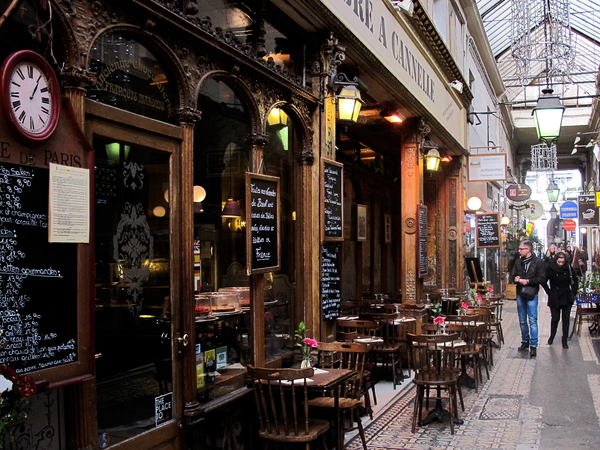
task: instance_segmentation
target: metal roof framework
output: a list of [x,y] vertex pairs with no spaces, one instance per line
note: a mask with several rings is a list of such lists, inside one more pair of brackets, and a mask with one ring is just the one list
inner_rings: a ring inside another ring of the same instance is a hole
[[[596,82],[600,62],[600,0],[570,0],[570,23],[572,44],[574,48],[574,65],[569,77],[554,78],[552,87],[557,94],[565,99],[562,103],[568,106],[589,106],[592,102],[592,96],[596,94]],[[532,77],[525,86],[518,75],[517,63],[511,54],[511,12],[512,0],[477,0],[477,5],[494,55],[506,88],[506,101],[513,102],[513,107],[533,107],[546,83],[545,65],[541,62],[534,62],[531,68]],[[531,30],[534,35],[536,30]]]

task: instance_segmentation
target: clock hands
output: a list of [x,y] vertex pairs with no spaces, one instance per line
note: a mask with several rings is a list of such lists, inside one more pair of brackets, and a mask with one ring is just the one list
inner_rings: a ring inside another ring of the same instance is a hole
[[39,84],[40,80],[42,76],[41,73],[36,82],[36,83],[35,87],[30,97],[29,97],[31,101],[33,99],[37,90],[39,86]]

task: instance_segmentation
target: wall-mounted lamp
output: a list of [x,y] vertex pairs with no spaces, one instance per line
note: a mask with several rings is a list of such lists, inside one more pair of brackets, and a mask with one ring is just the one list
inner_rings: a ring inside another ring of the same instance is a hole
[[553,94],[553,89],[547,88],[542,90],[542,96],[539,97],[536,107],[533,108],[532,115],[534,116],[538,138],[546,142],[550,142],[556,140],[559,136],[565,107],[562,105],[559,97]]
[[387,107],[389,108],[384,108],[380,113],[381,117],[392,123],[402,123],[405,119],[403,115],[398,111],[392,108]]
[[426,170],[431,171],[438,171],[440,167],[440,162],[441,158],[440,154],[438,150],[438,146],[432,141],[425,138],[422,142],[422,149],[424,156],[425,162],[425,166]]
[[283,128],[287,126],[289,117],[282,109],[278,108],[272,108],[267,118],[267,122],[269,126],[279,128],[277,129]]
[[505,216],[502,217],[501,220],[500,224],[504,226],[506,226],[510,224],[511,223],[511,219],[510,217],[505,215]]
[[361,97],[360,92],[357,87],[358,83],[357,77],[352,81],[349,80],[345,73],[338,73],[333,83],[335,89],[336,88],[341,85],[342,87],[341,91],[336,96],[338,107],[338,118],[343,121],[357,122],[361,107],[364,102]]
[[467,201],[467,204],[468,212],[475,212],[480,210],[482,206],[482,202],[480,198],[476,196],[472,196],[474,197],[470,197]]
[[451,82],[448,85],[460,93],[464,92],[463,91],[463,84],[462,82],[458,80],[455,80]]
[[202,202],[206,197],[206,193],[205,189],[201,186],[197,185],[195,185],[193,189],[194,211],[194,213],[202,213],[204,212],[202,204]]
[[413,17],[412,16],[414,12],[414,5],[412,0],[391,0],[391,3],[393,7],[397,10],[402,12],[411,17]]

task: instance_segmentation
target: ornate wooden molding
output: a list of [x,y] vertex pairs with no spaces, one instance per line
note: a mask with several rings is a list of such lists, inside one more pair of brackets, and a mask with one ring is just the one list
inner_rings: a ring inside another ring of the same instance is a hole
[[94,73],[84,69],[77,67],[71,66],[61,71],[60,76],[62,82],[65,88],[82,88],[86,89],[96,83],[97,75]]
[[185,107],[179,109],[175,112],[175,116],[176,120],[180,123],[192,123],[194,124],[200,121],[202,116],[202,112],[193,108]]
[[247,145],[253,147],[251,148],[259,147],[263,148],[268,144],[270,140],[269,136],[264,134],[255,133],[248,136],[245,141]]

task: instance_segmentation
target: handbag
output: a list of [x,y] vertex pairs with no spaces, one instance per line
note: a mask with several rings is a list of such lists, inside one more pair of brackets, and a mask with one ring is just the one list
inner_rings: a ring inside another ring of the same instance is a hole
[[527,300],[533,300],[538,293],[538,290],[536,286],[528,285],[521,287],[520,294],[520,296]]

